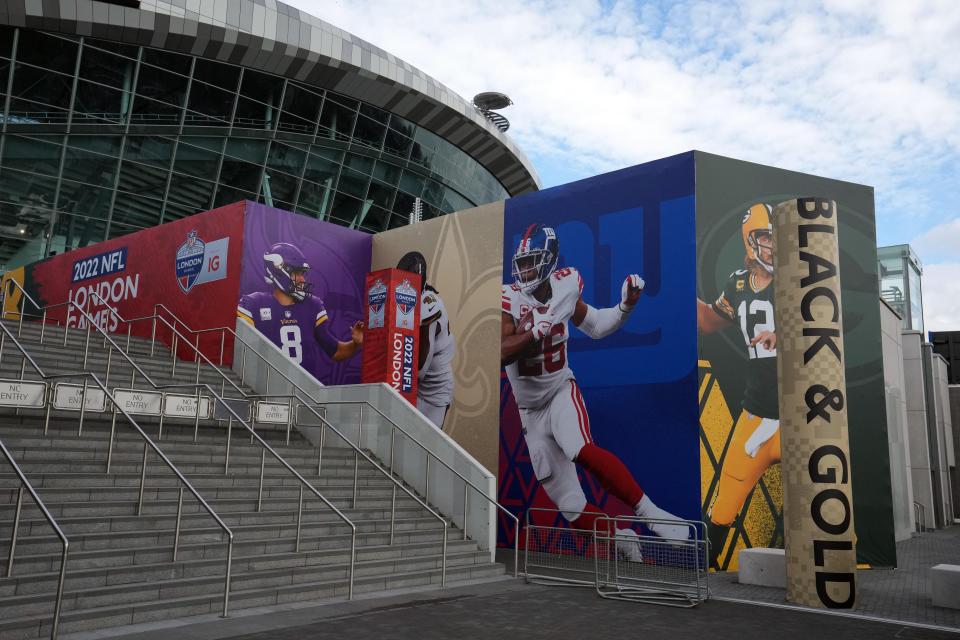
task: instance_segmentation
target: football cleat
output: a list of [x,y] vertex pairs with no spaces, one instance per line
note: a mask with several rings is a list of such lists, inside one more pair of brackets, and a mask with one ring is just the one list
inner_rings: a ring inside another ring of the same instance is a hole
[[[645,494],[636,507],[635,512],[638,517],[654,521],[643,523],[652,533],[662,538],[673,540],[687,540],[690,536],[690,527],[682,522],[680,518],[656,506]],[[677,525],[670,522],[676,521]]]
[[618,529],[616,535],[615,541],[618,555],[625,560],[630,562],[643,563],[643,558],[639,536],[636,532],[631,529]]
[[[742,236],[747,258],[756,262],[769,272],[773,273],[773,261],[772,248],[768,242],[772,238],[771,207],[761,202],[750,207],[742,219]],[[760,239],[763,235],[767,237],[768,244],[761,246]],[[769,258],[768,260],[764,254],[765,249]]]
[[524,293],[530,293],[550,277],[557,267],[559,259],[559,244],[554,229],[540,224],[532,224],[526,230],[512,259],[512,274],[516,284]]
[[[276,243],[263,256],[265,272],[265,281],[281,291],[291,296],[297,302],[303,301],[311,291],[312,285],[306,281],[306,274],[310,267],[301,251],[296,247],[288,243]],[[300,274],[300,279],[296,278],[294,274]]]

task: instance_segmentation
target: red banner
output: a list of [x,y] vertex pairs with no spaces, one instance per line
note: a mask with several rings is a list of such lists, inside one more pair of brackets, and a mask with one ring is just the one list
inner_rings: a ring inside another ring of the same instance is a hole
[[417,391],[417,372],[419,335],[421,276],[392,268],[368,273],[366,280],[366,328],[364,339],[362,370],[362,383],[385,382],[402,394],[411,404],[416,405]]
[[[245,203],[240,202],[59,255],[27,266],[13,275],[41,307],[73,301],[88,314],[97,325],[110,332],[126,333],[129,327],[106,307],[111,306],[126,320],[153,315],[160,303],[194,330],[233,326],[238,295]],[[219,362],[222,347],[224,364],[229,363],[232,353],[232,340],[221,340],[221,333],[191,334],[181,325],[176,328],[214,362]],[[90,321],[74,305],[63,305],[48,310],[47,319],[83,330]],[[174,332],[163,322],[145,321],[130,323],[131,335],[149,338],[154,332],[165,343],[170,344]],[[29,301],[22,300],[11,301],[29,315],[40,314]],[[185,347],[178,350],[181,357],[193,359],[193,350]],[[22,297],[20,293],[8,287],[8,293]],[[172,325],[172,314],[163,314]]]

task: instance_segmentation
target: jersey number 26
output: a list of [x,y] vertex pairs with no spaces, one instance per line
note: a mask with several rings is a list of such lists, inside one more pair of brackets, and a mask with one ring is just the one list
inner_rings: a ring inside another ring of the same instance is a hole
[[554,344],[554,337],[564,337],[565,329],[565,324],[554,324],[551,329],[550,333],[541,339],[542,355],[527,359],[521,359],[518,363],[518,372],[520,376],[529,377],[539,376],[544,372],[553,373],[564,368],[566,364],[566,339]]

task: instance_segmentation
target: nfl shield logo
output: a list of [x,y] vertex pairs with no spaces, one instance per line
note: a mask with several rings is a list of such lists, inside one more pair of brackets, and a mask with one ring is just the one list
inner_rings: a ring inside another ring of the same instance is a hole
[[188,233],[186,241],[176,250],[176,277],[178,285],[184,293],[189,293],[197,281],[202,271],[204,263],[205,243],[198,236],[196,231],[192,230]]
[[378,328],[383,327],[385,322],[384,317],[385,303],[387,295],[387,287],[381,279],[377,279],[374,284],[370,287],[368,294],[368,328]]
[[410,284],[409,280],[404,279],[395,291],[395,299],[397,312],[396,323],[396,327],[414,329],[414,315],[415,307],[418,301],[418,292]]

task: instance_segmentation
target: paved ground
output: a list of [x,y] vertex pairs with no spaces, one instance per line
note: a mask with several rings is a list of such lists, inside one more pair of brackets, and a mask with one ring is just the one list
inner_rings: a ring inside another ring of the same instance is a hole
[[[475,638],[507,637],[525,640],[581,640],[600,637],[641,637],[645,640],[675,640],[688,637],[721,640],[763,637],[790,640],[813,638],[863,640],[960,640],[960,610],[933,608],[928,601],[925,568],[940,562],[960,563],[960,527],[930,533],[897,545],[900,569],[859,572],[860,608],[852,615],[836,615],[795,607],[784,607],[784,591],[739,585],[731,575],[711,575],[713,599],[694,609],[679,609],[602,599],[590,588],[529,585],[520,580],[508,579],[428,592],[412,592],[315,606],[278,608],[234,613],[229,619],[197,617],[188,626],[176,621],[141,626],[137,632],[112,630],[68,636],[73,640],[88,640],[110,637],[116,640],[294,640],[358,638],[432,640],[471,640]],[[907,623],[878,622],[879,617]],[[915,624],[934,625],[942,628],[919,627]]]
[[[960,564],[960,525],[947,529],[928,532],[897,545],[898,568],[894,570],[871,570],[858,572],[858,613],[893,620],[960,628],[960,610],[932,607],[928,590],[927,569],[939,563]],[[737,584],[735,573],[711,575],[711,589],[714,596],[768,603],[785,603],[783,590]]]

